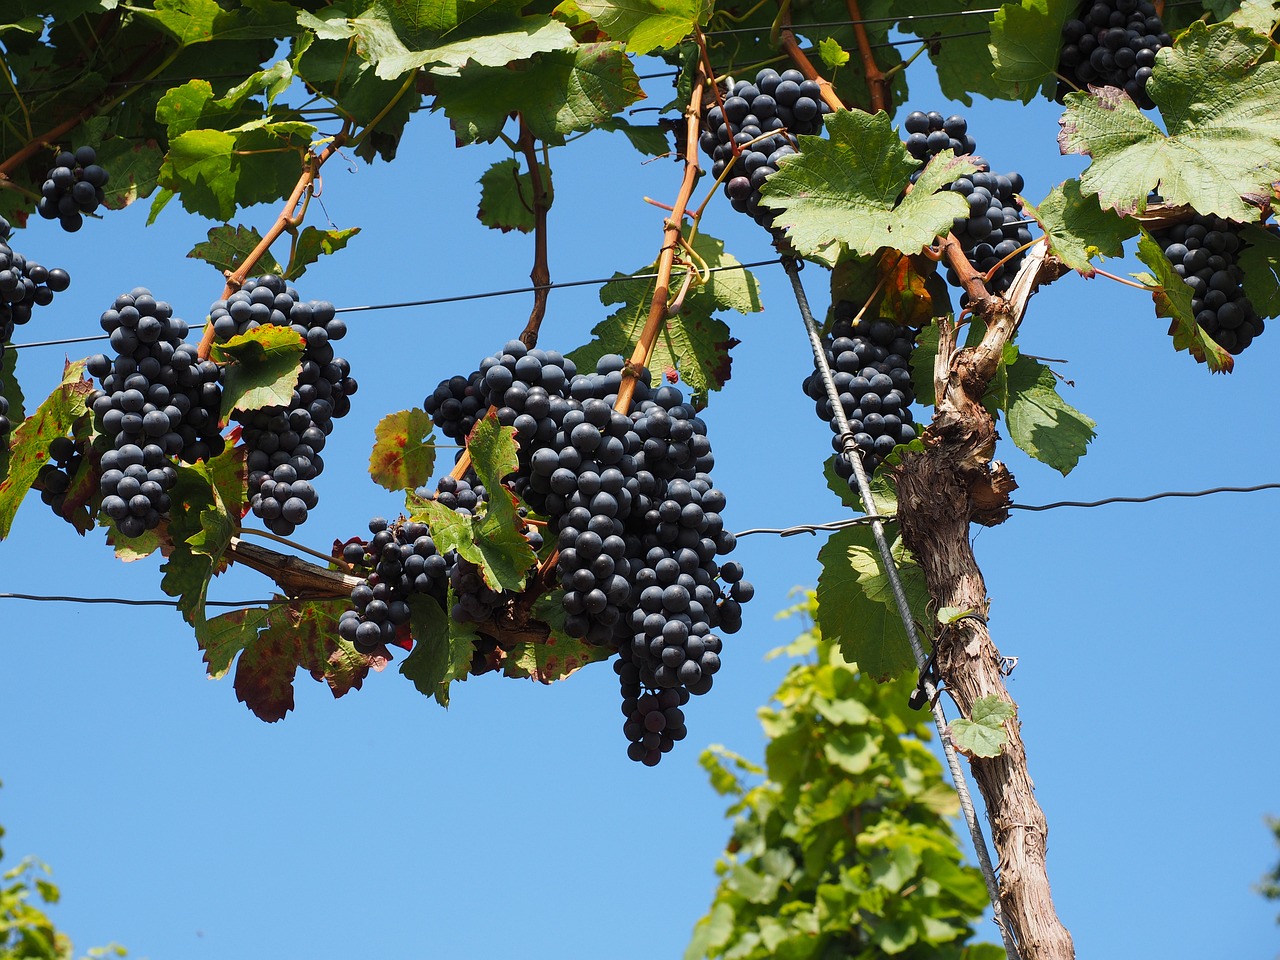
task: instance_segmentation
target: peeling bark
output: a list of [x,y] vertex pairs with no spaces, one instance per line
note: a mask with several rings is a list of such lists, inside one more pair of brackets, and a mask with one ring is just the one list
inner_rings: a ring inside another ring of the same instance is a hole
[[[995,424],[981,402],[1007,342],[1017,329],[1028,299],[1039,284],[1055,279],[1063,269],[1038,248],[1026,261],[1006,298],[982,298],[974,310],[987,324],[987,334],[976,348],[956,349],[956,328],[944,324],[935,373],[938,403],[934,420],[924,436],[926,452],[905,456],[895,475],[898,498],[897,514],[904,540],[922,569],[935,605],[974,610],[986,617],[990,602],[968,538],[972,521],[991,526],[1007,519],[1009,496],[1017,484],[1007,469],[993,458],[996,438]],[[998,858],[1001,907],[1024,960],[1073,960],[1072,938],[1055,913],[1046,867],[1047,824],[1035,797],[1017,717],[1006,722],[1007,743],[996,758],[971,758],[970,765],[985,802]],[[1013,705],[1000,670],[1001,657],[984,623],[970,617],[954,623],[939,641],[936,660],[939,672],[964,716],[970,717],[976,700],[992,696]]]

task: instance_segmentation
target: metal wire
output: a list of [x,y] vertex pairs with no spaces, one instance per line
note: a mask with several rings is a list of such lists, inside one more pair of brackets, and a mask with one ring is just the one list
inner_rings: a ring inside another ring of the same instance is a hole
[[[0,594],[0,599],[15,599],[45,602],[49,601],[72,602],[86,604],[113,604],[135,606],[157,606],[178,607],[178,601],[154,599],[136,599],[108,597],[50,596],[5,592]],[[272,598],[236,601],[205,601],[205,606],[220,607],[244,607],[258,605],[279,605],[297,602],[295,598]],[[318,600],[350,600],[349,595],[330,597],[306,598]]]
[[[352,313],[446,304],[555,289],[594,285],[604,285],[616,281],[656,279],[658,273],[647,273],[561,282],[438,298],[381,304],[361,305],[336,308],[334,313]],[[20,349],[98,341],[109,339],[107,334],[6,345],[12,349]],[[782,260],[775,258],[727,266],[713,267],[703,272],[714,273],[741,270],[777,264]],[[191,330],[201,330],[206,324],[190,325]]]
[[1009,504],[1008,509],[1030,511],[1042,511],[1066,507],[1093,508],[1114,503],[1145,503],[1167,498],[1196,498],[1221,493],[1248,493],[1272,489],[1280,489],[1280,483],[1266,483],[1247,487],[1222,486],[1194,492],[1180,491],[1163,492],[1143,497],[1113,497],[1091,502],[1073,501],[1062,501],[1040,505]]
[[[893,16],[808,23],[796,23],[791,26],[792,32],[803,32],[806,28],[821,27],[837,27],[889,23],[907,24],[911,22],[958,17],[995,14],[1001,8],[984,8],[980,9],[954,11],[947,13],[940,13],[898,16]],[[706,31],[705,36],[711,36],[755,32],[764,32],[772,28],[756,26]]]
[[824,382],[846,457],[851,466],[895,600],[918,668],[948,765],[987,887],[993,911],[993,918],[999,930],[1009,960],[1019,960],[1020,954],[1004,919],[996,874],[979,820],[954,746],[946,733],[947,721],[936,686],[926,670],[929,661],[915,628],[914,620],[884,530],[854,436],[844,412],[823,345],[820,328],[813,318],[800,277],[800,261],[789,257],[783,259],[808,336],[815,360],[815,368]]

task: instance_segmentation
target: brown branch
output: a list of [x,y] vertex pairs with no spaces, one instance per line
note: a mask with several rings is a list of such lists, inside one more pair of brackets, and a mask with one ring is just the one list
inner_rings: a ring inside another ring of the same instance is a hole
[[[235,271],[228,275],[221,299],[226,299],[241,287],[260,259],[286,230],[296,225],[297,210],[307,190],[311,187],[324,163],[347,142],[351,130],[348,122],[319,155],[311,154],[294,188],[273,225]],[[207,359],[214,339],[214,327],[211,322],[205,328],[198,350],[199,359]]]
[[547,216],[550,204],[550,193],[543,183],[539,166],[535,139],[522,114],[519,118],[520,133],[519,142],[529,168],[532,191],[532,211],[535,217],[535,250],[534,263],[530,277],[534,290],[534,304],[527,324],[519,338],[530,350],[537,345],[539,327],[545,314],[549,293],[548,285],[550,281],[547,244]]
[[[970,523],[994,524],[1006,519],[1009,495],[1017,485],[1008,470],[994,460],[996,425],[981,401],[1035,289],[1065,273],[1067,268],[1038,247],[1028,255],[1005,296],[987,296],[980,278],[966,260],[955,263],[954,237],[943,239],[943,256],[958,272],[987,331],[975,348],[955,349],[955,327],[940,323],[940,347],[935,369],[937,404],[934,420],[925,434],[925,452],[907,454],[895,472],[899,519],[904,541],[923,570],[931,599],[939,607],[952,606],[986,615],[990,605],[970,541]],[[1046,869],[1047,823],[1036,800],[1017,719],[1006,724],[1008,739],[999,757],[971,759],[971,768],[985,803],[1000,864],[1000,897],[1003,914],[1025,960],[1072,960],[1074,951],[1070,935],[1056,915]],[[984,623],[967,617],[953,625],[937,642],[937,667],[963,715],[970,718],[977,700],[990,696],[1012,705],[1000,669],[1000,655]]]
[[349,595],[352,588],[364,581],[360,577],[329,570],[292,555],[283,553],[234,537],[224,555],[231,562],[238,563],[262,573],[274,581],[286,596],[299,599],[326,598]]
[[[614,408],[623,413],[629,412],[634,392],[638,368],[648,364],[657,338],[664,326],[668,315],[668,302],[671,274],[680,240],[683,219],[699,175],[697,149],[703,101],[703,84],[709,81],[714,85],[714,78],[709,78],[704,65],[700,64],[685,115],[684,168],[682,182],[670,215],[664,222],[663,242],[659,257],[656,284],[647,320],[624,371],[623,381]],[[701,31],[697,34],[701,43]]]
[[890,104],[890,82],[875,61],[858,2],[858,0],[846,0],[862,62],[871,102],[871,112],[888,111]]
[[824,101],[834,110],[842,110],[846,108],[836,94],[830,82],[820,75],[798,43],[792,29],[789,0],[783,0],[779,23],[779,39],[783,48],[805,77],[819,84]]

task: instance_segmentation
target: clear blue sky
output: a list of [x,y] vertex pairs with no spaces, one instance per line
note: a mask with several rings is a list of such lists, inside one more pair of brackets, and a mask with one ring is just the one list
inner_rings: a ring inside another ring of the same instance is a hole
[[[775,618],[793,588],[816,583],[819,537],[745,537],[736,552],[758,589],[742,632],[728,639],[715,690],[689,709],[690,736],[654,770],[626,760],[613,671],[598,665],[550,688],[488,676],[457,686],[451,710],[440,710],[391,669],[340,701],[301,674],[295,714],[266,726],[236,701],[230,680],[208,681],[191,631],[173,610],[0,600],[7,668],[0,672],[0,722],[9,732],[0,765],[0,817],[10,858],[32,852],[53,865],[65,899],[53,914],[81,948],[115,939],[151,959],[308,957],[676,958],[708,901],[728,826],[696,758],[717,741],[756,757],[764,745],[755,716],[787,666],[763,657],[799,629]],[[1280,811],[1280,780],[1270,675],[1277,631],[1272,607],[1280,491],[1026,514],[973,534],[991,598],[994,641],[1020,663],[1011,679],[1039,797],[1050,823],[1049,871],[1060,912],[1083,958],[1264,958],[1277,952],[1276,910],[1250,888],[1278,856],[1262,818]],[[1280,479],[1273,411],[1280,332],[1264,334],[1224,378],[1173,352],[1144,292],[1072,275],[1034,298],[1019,345],[1031,355],[1066,359],[1067,399],[1099,421],[1099,437],[1068,479],[1002,445],[1026,504]],[[300,281],[301,293],[348,307],[526,285],[533,241],[484,229],[475,219],[478,177],[505,147],[455,148],[443,116],[415,119],[394,166],[331,161],[315,217],[364,232]],[[799,389],[811,357],[782,269],[761,268],[765,313],[726,318],[738,339],[731,380],[706,415],[731,529],[824,521],[844,515],[820,477],[831,436]],[[463,373],[523,327],[532,298],[523,296],[355,315],[341,347],[362,387],[326,449],[319,504],[298,539],[321,550],[400,506],[363,473],[377,419],[419,403],[440,378]],[[147,230],[145,202],[69,235],[40,220],[16,242],[29,257],[71,270],[73,286],[18,334],[18,341],[89,334],[114,295],[143,284],[197,324],[223,285],[209,266],[183,257],[209,226],[171,207]],[[640,198],[673,199],[680,169],[668,160],[644,164],[620,136],[602,133],[552,155],[556,194],[550,234],[552,278],[565,281],[639,268],[657,255],[663,214]],[[95,532],[83,542],[32,496],[0,551],[3,591],[160,598],[156,559],[120,565]],[[981,104],[966,112],[981,152],[1002,170],[1021,170],[1034,202],[1083,164],[1057,155],[1055,105]],[[552,292],[542,343],[567,352],[606,314],[593,287]],[[744,261],[772,256],[763,231],[717,202],[703,224]],[[56,383],[62,349],[23,350],[18,370],[30,398]],[[266,597],[270,583],[236,569],[214,584],[216,598]],[[913,68],[910,108],[948,110],[922,63]],[[803,273],[815,306],[827,302],[823,270]],[[659,907],[640,899],[644,885],[665,891]],[[656,104],[671,98],[661,80],[647,83]],[[242,220],[265,225],[275,212],[261,207]]]

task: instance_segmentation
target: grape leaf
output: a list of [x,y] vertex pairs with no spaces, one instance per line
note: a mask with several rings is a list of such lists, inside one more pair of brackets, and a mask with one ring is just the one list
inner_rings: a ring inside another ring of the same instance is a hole
[[800,136],[801,152],[786,159],[762,189],[762,204],[782,212],[774,225],[783,229],[794,247],[805,256],[819,256],[834,244],[864,256],[886,247],[914,255],[952,228],[954,218],[967,216],[967,205],[960,195],[951,191],[935,192],[944,185],[977,169],[971,161],[944,151],[929,162],[909,195],[901,197],[916,167],[883,111],[873,116],[859,111],[840,111],[827,116],[825,126],[830,138]]
[[1196,323],[1192,309],[1192,290],[1174,270],[1159,244],[1146,230],[1141,229],[1137,252],[1140,260],[1152,268],[1154,274],[1133,274],[1134,278],[1150,286],[1157,287],[1152,293],[1157,316],[1171,319],[1170,331],[1176,351],[1187,350],[1198,362],[1207,363],[1213,373],[1232,372],[1235,360]]
[[934,406],[936,402],[934,378],[935,362],[939,347],[940,334],[936,324],[931,324],[922,328],[916,339],[916,348],[913,352],[911,362],[912,383],[917,403],[923,406]]
[[[186,211],[221,221],[229,220],[240,207],[283,199],[289,196],[302,171],[303,157],[308,150],[315,127],[304,122],[255,120],[229,131],[206,129],[190,130],[169,141],[169,151],[158,176],[159,185],[177,195]],[[153,211],[167,202],[168,198],[161,193],[153,203]]]
[[211,350],[211,358],[224,365],[223,381],[222,417],[225,422],[234,411],[250,411],[272,406],[288,406],[298,382],[300,363],[305,344],[303,338],[291,328],[267,324],[239,334],[224,343],[215,343]]
[[850,53],[844,49],[837,40],[827,37],[818,42],[819,55],[826,66],[833,69],[843,66],[850,61]]
[[[495,162],[480,178],[481,194],[477,217],[485,226],[507,232],[514,229],[524,233],[532,232],[536,224],[534,212],[534,192],[530,173],[520,171],[520,165],[513,157]],[[539,163],[539,169],[542,187],[547,193],[547,204],[552,203],[553,187],[549,168]]]
[[296,12],[292,4],[278,0],[242,0],[230,11],[213,0],[156,0],[152,10],[144,7],[129,8],[134,15],[149,21],[171,35],[183,46],[216,40],[227,41],[263,40],[289,36],[297,32]]
[[315,680],[326,682],[336,699],[361,686],[370,669],[382,670],[388,661],[384,649],[368,655],[359,653],[351,644],[337,637],[336,627],[339,615],[347,606],[346,601],[298,601],[259,608],[236,610],[196,625],[196,636],[211,678],[220,679],[228,673],[238,653],[233,684],[238,697],[256,716],[267,722],[277,722],[294,708],[294,677],[299,668],[307,669]]
[[[222,272],[234,272],[244,261],[248,254],[256,248],[262,239],[256,228],[226,224],[209,229],[206,241],[196,244],[188,254],[188,258],[203,260]],[[255,268],[261,274],[283,275],[283,269],[269,250],[260,255]]]
[[626,136],[634,148],[648,156],[659,157],[670,153],[671,147],[664,129],[655,125],[632,124],[626,118],[614,116],[603,120],[597,124],[596,128],[611,132],[619,132]]
[[[905,8],[912,16],[900,20],[897,27],[905,34],[913,34],[925,41],[929,56],[936,68],[940,87],[944,96],[971,106],[974,94],[992,99],[1009,97],[1009,86],[996,78],[988,34],[983,28],[989,28],[991,18],[980,14],[969,0],[916,0]],[[900,103],[907,99],[899,94],[892,102]],[[882,55],[877,50],[877,61]]]
[[710,13],[710,4],[702,0],[626,0],[625,4],[610,0],[575,0],[574,5],[592,18],[612,39],[624,42],[632,53],[645,54],[659,48],[671,49],[692,32],[695,25],[705,23]]
[[1244,245],[1238,261],[1244,275],[1243,283],[1246,294],[1261,317],[1268,318],[1280,316],[1280,237],[1271,231],[1252,224],[1240,234]]
[[1053,81],[1062,44],[1062,28],[1080,7],[1074,0],[1022,0],[1022,3],[1005,3],[996,13],[992,21],[990,46],[996,79],[1014,84],[1027,100]]
[[8,472],[0,486],[0,540],[8,536],[18,509],[48,456],[48,444],[57,437],[65,436],[77,420],[87,412],[86,402],[94,389],[91,381],[85,378],[85,361],[65,363],[62,381],[32,415],[23,420],[13,431],[10,439]]
[[[360,232],[360,227],[323,230],[309,226],[303,229],[298,236],[287,270],[283,275],[286,280],[296,280],[304,274],[307,266],[318,261],[321,256],[334,254],[345,247],[351,238]],[[258,274],[269,272],[258,268]]]
[[171,542],[166,562],[161,568],[163,576],[161,586],[167,595],[178,598],[178,609],[194,627],[205,620],[204,605],[208,586],[213,576],[224,568],[224,554],[237,529],[243,506],[245,485],[244,454],[231,449],[211,461],[177,465],[177,479],[170,493],[172,502],[166,531]]
[[1006,366],[1007,398],[1003,407],[1010,437],[1018,447],[1031,456],[1060,471],[1065,477],[1085,453],[1087,444],[1095,437],[1096,422],[1066,403],[1057,392],[1057,381],[1050,368],[1036,360],[1019,355],[1014,362]]
[[1123,241],[1137,234],[1138,225],[1135,221],[1099,207],[1097,195],[1082,195],[1078,181],[1071,179],[1055,187],[1037,208],[1023,200],[1024,214],[1037,220],[1045,233],[1051,253],[1087,278],[1096,275],[1090,261],[1095,257],[1112,257],[1122,255]]
[[1098,195],[1101,206],[1124,215],[1144,211],[1149,193],[1157,189],[1169,205],[1186,205],[1203,214],[1214,214],[1238,221],[1254,220],[1257,212],[1247,199],[1258,201],[1271,195],[1271,184],[1280,178],[1280,113],[1274,109],[1280,94],[1280,63],[1258,61],[1269,53],[1269,42],[1252,31],[1223,24],[1210,27],[1197,21],[1180,37],[1176,48],[1161,50],[1147,92],[1160,107],[1168,136],[1117,87],[1068,94],[1059,139],[1062,152],[1088,154],[1094,158],[1081,177],[1082,191]]
[[[453,621],[435,600],[422,595],[417,595],[409,599],[412,614],[410,623],[417,644],[400,666],[400,672],[413,682],[416,689],[425,696],[433,696],[441,706],[449,706],[449,688],[452,681],[465,679],[475,647],[476,634],[471,626]],[[455,598],[450,590],[448,602],[451,608]]]
[[510,678],[527,678],[546,684],[566,678],[588,664],[608,659],[613,654],[606,646],[594,646],[568,636],[563,631],[564,611],[561,605],[562,588],[543,595],[535,602],[531,612],[533,619],[549,624],[552,632],[546,641],[537,643],[525,642],[516,644],[507,654],[503,662],[503,675]]
[[[0,393],[8,402],[8,411],[6,415],[13,425],[21,424],[25,417],[25,399],[16,372],[16,367],[19,351],[14,349],[6,349],[0,361]],[[0,444],[0,482],[7,476],[10,459],[9,443]],[[12,442],[12,435],[8,440]]]
[[138,199],[150,196],[156,188],[158,173],[164,154],[154,139],[140,141],[119,137],[112,137],[101,144],[97,152],[99,163],[110,171],[110,178],[104,190],[104,207],[112,210],[121,209]]
[[431,419],[422,409],[414,408],[385,415],[375,428],[375,441],[370,459],[369,468],[372,480],[390,491],[411,490],[426,483],[433,471],[436,453]]
[[[820,551],[819,558],[822,569],[818,584],[817,624],[825,637],[839,643],[842,655],[870,676],[883,681],[915,668],[915,661],[888,579],[881,570],[873,535],[869,527],[855,527],[834,532]],[[916,622],[926,622],[923,613],[929,600],[921,572],[898,539],[891,549]]]
[[562,145],[567,134],[588,129],[644,97],[633,67],[620,43],[594,43],[544,54],[503,67],[468,66],[456,77],[441,76],[436,79],[437,106],[445,111],[460,144],[496,140],[513,111],[521,113],[534,137],[553,145]]
[[1239,7],[1229,18],[1232,23],[1250,29],[1263,36],[1268,37],[1273,33],[1280,18],[1280,8],[1274,0],[1243,0]]
[[[81,461],[78,469],[72,477],[61,509],[57,514],[66,520],[82,537],[95,527],[94,512],[90,508],[99,496],[101,472],[96,454],[90,452]],[[76,433],[86,438],[88,434],[88,414],[78,422]]]
[[[690,287],[679,314],[669,316],[654,346],[649,365],[656,379],[666,370],[675,369],[691,390],[694,406],[705,406],[708,391],[719,390],[731,375],[730,350],[740,342],[731,337],[728,326],[711,316],[716,310],[731,309],[744,313],[762,310],[756,277],[745,269],[728,269],[709,274],[706,284]],[[593,328],[593,341],[568,354],[581,369],[593,369],[600,356],[615,352],[629,357],[646,323],[657,279],[618,274],[599,291],[602,304],[623,304],[622,308]],[[723,241],[699,232],[691,242],[694,249],[708,267],[739,267],[739,261],[725,252]],[[642,276],[655,273],[657,262],[635,271]],[[677,272],[670,285],[673,292],[682,282]]]
[[973,703],[970,719],[958,718],[949,723],[950,736],[956,749],[965,756],[991,758],[999,755],[1008,737],[1003,725],[1004,721],[1012,719],[1016,714],[1015,706],[993,695],[978,699]]

